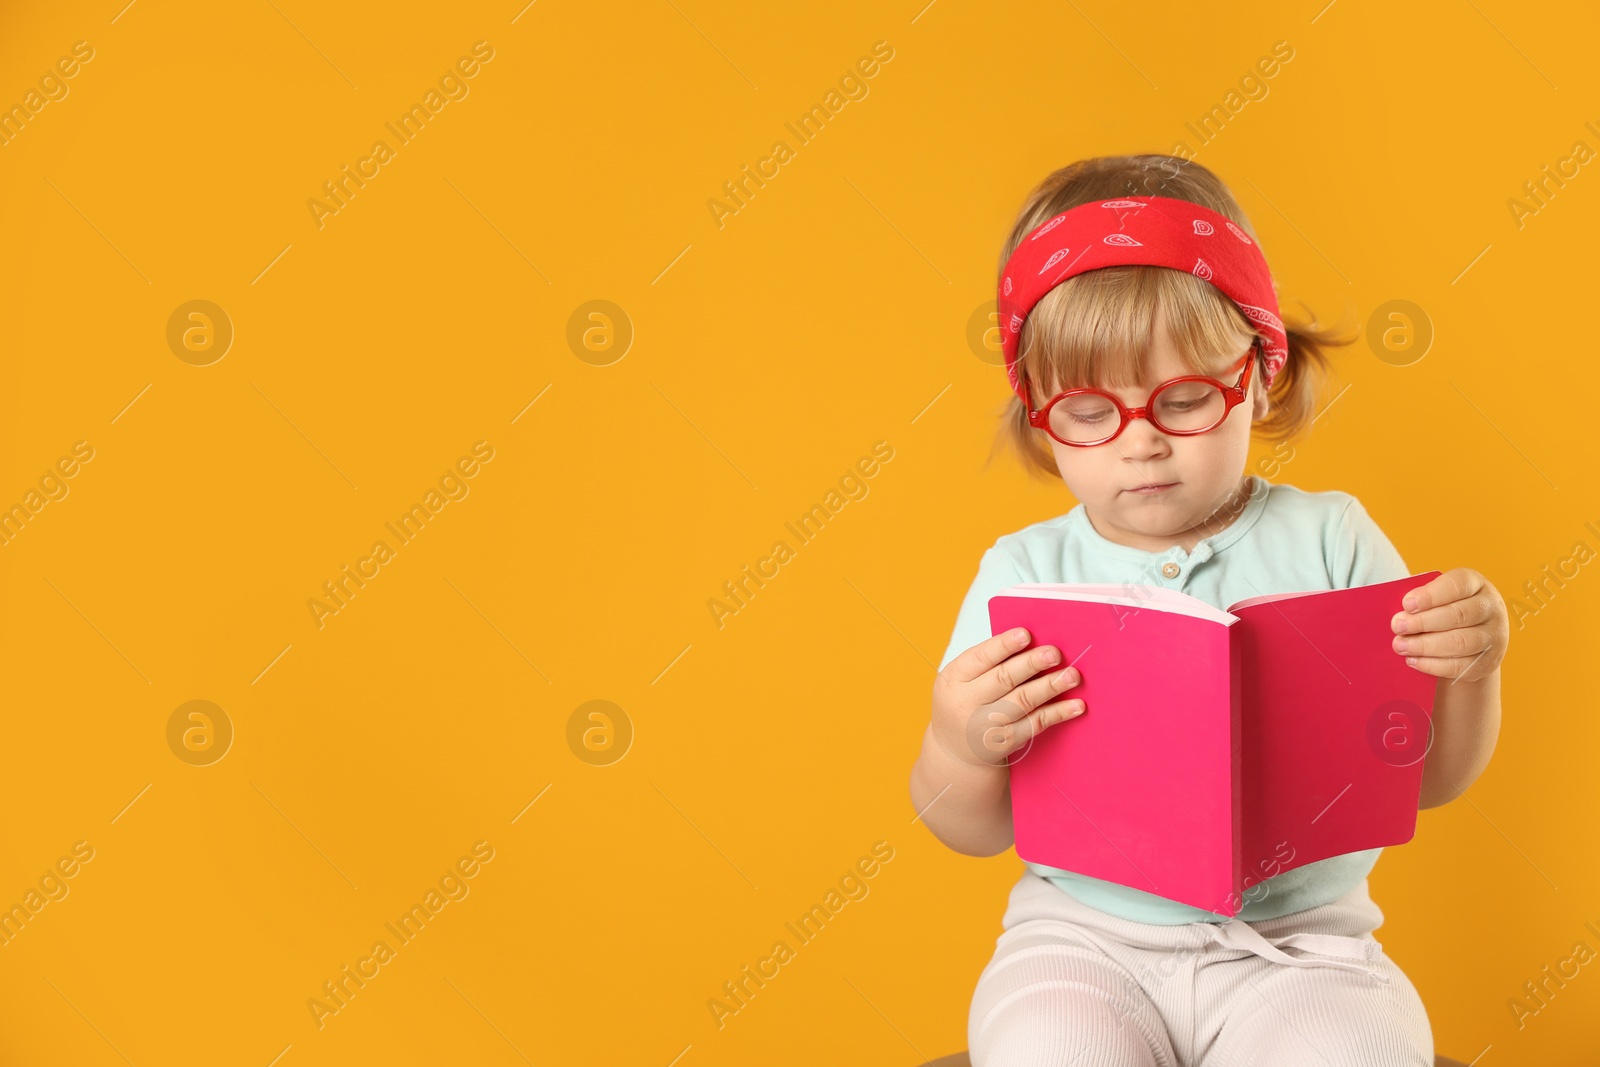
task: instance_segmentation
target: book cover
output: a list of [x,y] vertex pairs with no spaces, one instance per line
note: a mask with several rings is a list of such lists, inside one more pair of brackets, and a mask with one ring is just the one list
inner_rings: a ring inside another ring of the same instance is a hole
[[1408,841],[1414,834],[1436,679],[1410,667],[1392,650],[1390,622],[1407,591],[1439,575],[1433,571],[1374,585],[1253,597],[1222,610],[1178,591],[1153,586],[1026,583],[1009,587],[988,600],[992,633],[1025,626],[1034,645],[1054,645],[1081,676],[1080,684],[1052,699],[1084,699],[1087,713],[1049,728],[1009,759],[1016,851],[1021,858],[1143,890],[1225,916],[1238,914],[1246,890],[1258,881],[1330,856]]

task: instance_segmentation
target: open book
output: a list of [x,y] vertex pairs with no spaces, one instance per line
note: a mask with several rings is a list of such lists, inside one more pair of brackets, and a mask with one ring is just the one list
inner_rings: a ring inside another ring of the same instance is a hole
[[1390,622],[1406,592],[1440,574],[1432,571],[1370,586],[1254,597],[1221,610],[1185,593],[1154,586],[1026,583],[1007,587],[988,601],[993,634],[1020,626],[1030,630],[1030,647],[1053,644],[1083,680],[1053,700],[1084,699],[1086,713],[1049,727],[1009,758],[1016,851],[1021,858],[1135,888],[1226,916],[1238,914],[1250,886],[1270,876],[1336,855],[1409,841],[1414,834],[1437,679],[1408,666],[1393,649]]

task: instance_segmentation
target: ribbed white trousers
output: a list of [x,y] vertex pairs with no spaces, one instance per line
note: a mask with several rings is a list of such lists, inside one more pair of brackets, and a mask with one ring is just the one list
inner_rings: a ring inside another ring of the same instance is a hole
[[969,1013],[969,1049],[975,1067],[1433,1067],[1433,1039],[1427,1013],[1414,986],[1371,934],[1384,921],[1364,882],[1336,901],[1273,919],[1165,926],[1129,921],[1089,907],[1031,871],[1025,871],[1011,893],[994,955],[979,977]]

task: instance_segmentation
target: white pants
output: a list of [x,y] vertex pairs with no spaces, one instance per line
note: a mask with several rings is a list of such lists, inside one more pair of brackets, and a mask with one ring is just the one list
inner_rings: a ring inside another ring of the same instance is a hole
[[1265,921],[1158,925],[1124,920],[1080,903],[1048,880],[1025,870],[1010,896],[994,955],[979,978],[969,1013],[968,1035],[972,1067],[1433,1067],[1433,1034],[1423,1003],[1409,980],[1370,933],[1384,921],[1364,882],[1337,901]]

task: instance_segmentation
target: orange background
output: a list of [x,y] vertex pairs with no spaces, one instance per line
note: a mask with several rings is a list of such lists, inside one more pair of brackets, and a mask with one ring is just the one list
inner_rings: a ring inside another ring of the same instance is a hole
[[[0,953],[8,1063],[918,1063],[965,1046],[966,1006],[1020,867],[956,855],[913,822],[906,783],[927,716],[934,669],[980,554],[999,535],[1069,509],[1064,487],[983,463],[1007,389],[992,352],[968,344],[969,320],[990,300],[998,250],[1023,194],[1049,170],[1081,157],[1189,145],[1250,213],[1294,315],[1299,303],[1363,331],[1338,358],[1345,393],[1271,476],[1355,493],[1412,569],[1473,566],[1511,599],[1584,542],[1599,549],[1600,496],[1585,398],[1595,394],[1590,305],[1600,180],[1587,165],[1520,227],[1507,203],[1579,142],[1600,148],[1592,59],[1582,7],[468,3],[354,10],[287,0],[220,5],[138,0],[3,7],[0,102],[19,101],[78,40],[94,49],[0,154],[6,378],[0,504],[19,504],[75,442],[94,453],[1,551],[8,767],[0,903],[19,901],[81,840],[94,852]],[[1600,951],[1600,863],[1594,850],[1596,577],[1586,565],[1512,636],[1500,749],[1465,797],[1421,814],[1416,840],[1388,850],[1370,883],[1387,917],[1377,936],[1419,986],[1442,1052],[1485,1064],[1594,1062],[1600,974],[1586,966],[1519,1029],[1507,1004],[1580,942]],[[482,40],[494,51],[446,106],[319,229],[308,204]],[[320,1027],[307,1003],[485,841],[467,889]],[[477,443],[494,451],[320,629],[308,606]],[[179,358],[166,339],[173,311],[193,299],[217,305],[233,325],[222,359],[200,367]],[[218,707],[234,735],[222,758],[201,767],[168,742],[174,710],[196,699]],[[817,137],[803,146],[784,126],[823,100],[855,62],[886,41],[893,54]],[[814,941],[786,931],[882,841],[892,854]],[[883,441],[894,451],[812,543],[786,531]],[[1186,125],[1221,103],[1278,40],[1294,56],[1202,146]],[[706,1004],[779,939],[796,953],[743,1009],[719,1027]],[[1413,303],[1435,334],[1421,359],[1384,353],[1369,318],[1396,299]],[[794,157],[719,228],[707,203],[782,138]],[[783,539],[796,548],[762,590],[720,628],[707,604]],[[611,302],[632,328],[621,357],[602,334],[569,344],[581,305]],[[583,723],[630,735],[625,754],[596,766]]]

